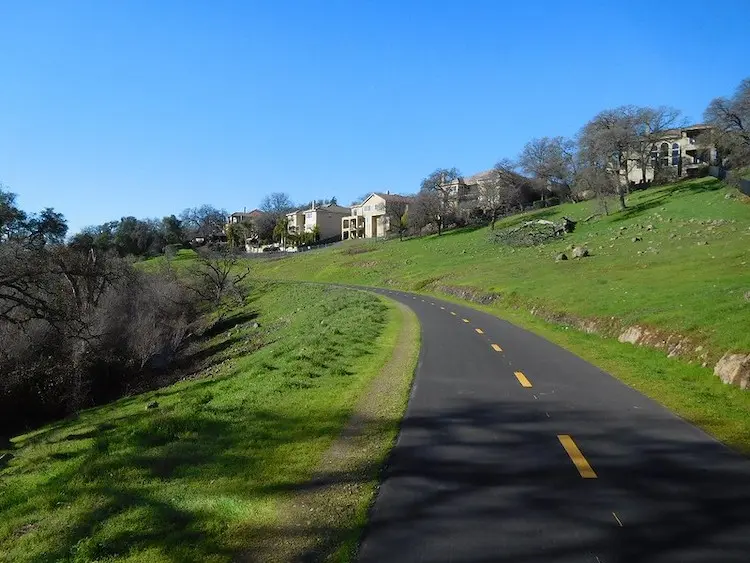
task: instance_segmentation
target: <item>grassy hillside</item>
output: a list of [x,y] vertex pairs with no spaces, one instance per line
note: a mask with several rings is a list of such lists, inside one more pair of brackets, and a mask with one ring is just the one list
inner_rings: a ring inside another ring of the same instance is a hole
[[[688,336],[718,353],[730,349],[750,351],[750,331],[747,324],[750,313],[750,303],[743,295],[750,290],[750,205],[737,198],[724,196],[736,193],[711,177],[632,194],[628,199],[629,210],[581,222],[594,212],[595,202],[570,204],[506,219],[498,224],[497,229],[537,218],[556,220],[564,216],[580,221],[575,232],[558,241],[538,247],[514,248],[489,242],[489,229],[466,230],[400,242],[355,242],[282,260],[265,262],[257,268],[262,276],[392,286],[413,290],[431,289],[435,284],[463,286],[501,295],[501,306],[541,307],[624,326],[640,323]],[[568,250],[571,245],[586,245],[592,257],[555,263],[555,254]]]
[[[308,481],[327,448],[339,434],[364,388],[387,362],[398,337],[401,313],[376,296],[350,291],[284,284],[258,289],[249,303],[217,327],[216,334],[200,354],[214,365],[203,374],[156,392],[127,398],[14,439],[12,449],[0,461],[0,561],[135,561],[144,562],[191,561],[228,561],[266,541],[269,534],[280,535],[281,511],[289,492]],[[361,489],[359,503],[365,503],[373,487]],[[393,439],[395,420],[382,436]],[[413,363],[403,362],[402,370],[413,369]],[[382,454],[382,443],[372,450]],[[399,404],[405,404],[405,390]]]

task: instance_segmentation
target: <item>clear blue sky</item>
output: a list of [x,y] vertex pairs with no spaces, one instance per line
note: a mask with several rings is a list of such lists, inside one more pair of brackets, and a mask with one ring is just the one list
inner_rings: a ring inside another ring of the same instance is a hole
[[731,94],[741,79],[750,74],[750,49],[747,36],[750,8],[748,0],[709,3],[689,0],[677,3],[631,0],[625,4],[601,1],[559,2],[327,0],[287,1],[20,1],[0,0],[0,181],[18,194],[24,210],[54,207],[68,218],[72,230],[128,215],[158,217],[206,202],[232,211],[256,206],[266,192],[287,191],[296,202],[336,195],[343,204],[370,190],[417,191],[420,179],[436,168],[455,166],[468,175],[492,166],[500,157],[514,157],[529,138],[572,134],[600,109],[624,104],[673,105],[696,121],[712,97]]

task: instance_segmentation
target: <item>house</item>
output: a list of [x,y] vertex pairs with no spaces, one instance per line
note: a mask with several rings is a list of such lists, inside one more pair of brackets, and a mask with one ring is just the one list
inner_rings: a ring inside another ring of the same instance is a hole
[[352,209],[334,204],[317,205],[313,203],[310,208],[297,210],[287,214],[287,231],[289,235],[300,235],[306,233],[313,233],[317,229],[319,240],[337,239],[341,234],[341,218],[350,215]]
[[371,238],[384,237],[391,229],[391,217],[401,217],[407,210],[412,198],[387,192],[385,193],[372,193],[362,203],[352,206],[350,214],[340,219],[340,231],[342,240],[361,238]]
[[251,223],[255,221],[263,215],[264,213],[258,209],[254,209],[253,211],[247,212],[243,210],[243,212],[235,212],[228,216],[227,221],[227,225],[232,224],[237,224],[245,222]]
[[633,183],[652,182],[656,170],[662,170],[678,178],[692,175],[699,169],[716,161],[718,157],[716,147],[707,140],[712,129],[711,125],[697,124],[685,127],[666,130],[652,146],[645,170],[641,167],[640,159],[633,155],[629,160],[627,180],[622,176],[623,182]]
[[[466,216],[476,209],[485,208],[481,187],[483,183],[491,180],[496,169],[489,169],[467,177],[461,177],[445,186],[448,193],[448,203],[454,213],[460,216]],[[514,172],[506,172],[512,175],[520,188],[518,204],[522,206],[529,203],[533,200],[533,181]]]

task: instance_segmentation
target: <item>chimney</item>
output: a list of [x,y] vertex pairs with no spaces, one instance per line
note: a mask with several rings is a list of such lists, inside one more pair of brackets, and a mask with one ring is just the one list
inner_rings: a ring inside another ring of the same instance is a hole
[[390,190],[387,190],[386,194],[389,195],[390,195]]
[[243,213],[247,212],[246,211],[246,207],[243,207]]

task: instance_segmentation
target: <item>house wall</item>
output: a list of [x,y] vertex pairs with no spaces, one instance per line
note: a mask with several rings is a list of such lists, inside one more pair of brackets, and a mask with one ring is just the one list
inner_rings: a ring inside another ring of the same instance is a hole
[[[685,176],[691,168],[711,164],[716,157],[716,147],[700,143],[695,137],[705,129],[687,129],[681,130],[679,134],[665,137],[656,144],[656,156],[661,162],[662,166],[678,169],[679,158],[681,158],[682,175]],[[636,160],[630,159],[627,181],[638,183],[643,179],[642,169]],[[653,159],[649,159],[649,164],[646,168],[645,173],[646,181],[651,182],[654,177]],[[666,160],[662,147],[666,142]]]
[[332,238],[341,235],[341,226],[342,218],[348,214],[331,211],[324,208],[306,212],[310,216],[310,220],[306,218],[306,232],[312,232],[314,225],[317,225],[320,231],[320,238],[325,239]]

